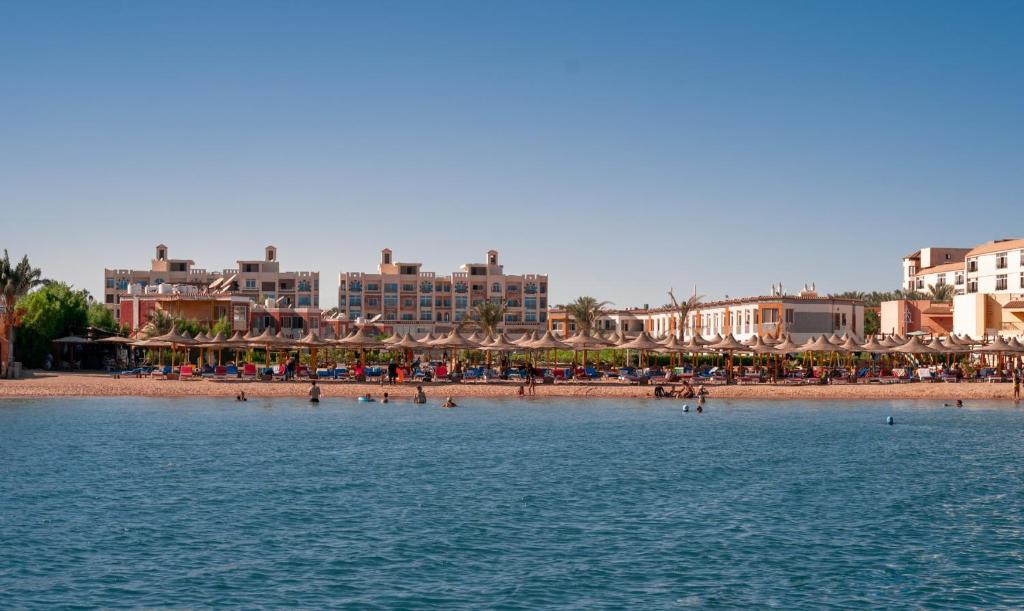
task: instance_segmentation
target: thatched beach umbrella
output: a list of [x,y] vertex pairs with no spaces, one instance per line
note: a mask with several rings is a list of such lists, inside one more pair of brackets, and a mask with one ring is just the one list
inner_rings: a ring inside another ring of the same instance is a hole
[[164,342],[170,345],[172,352],[172,361],[171,366],[174,367],[176,363],[176,351],[179,346],[187,348],[187,347],[195,344],[195,340],[190,337],[186,330],[185,334],[179,333],[176,328],[172,327],[172,329],[166,334],[152,338],[155,341]]
[[562,342],[570,346],[575,350],[582,351],[583,355],[582,365],[586,368],[587,362],[587,354],[588,350],[598,350],[614,346],[612,342],[596,336],[584,334],[582,331]]

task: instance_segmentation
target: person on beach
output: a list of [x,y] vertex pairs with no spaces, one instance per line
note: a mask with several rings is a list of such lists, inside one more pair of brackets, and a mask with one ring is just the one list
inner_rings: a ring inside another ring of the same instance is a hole
[[425,393],[423,390],[422,386],[417,386],[416,393],[413,399],[413,404],[426,404],[427,401]]
[[703,407],[705,403],[705,399],[704,395],[700,395],[697,402],[697,406],[696,410],[698,414],[703,412]]
[[394,361],[390,361],[387,367],[387,373],[388,383],[392,385],[396,384],[397,377],[398,365]]
[[381,403],[385,404],[389,403],[389,397],[387,392],[384,392],[382,398]]
[[450,408],[457,407],[456,403],[453,400],[451,396],[448,396],[445,401],[442,405],[442,407],[446,408]]
[[536,370],[529,363],[527,366],[527,380],[529,391],[529,396],[535,396],[536,392]]
[[247,401],[247,398],[244,391],[240,391],[240,393],[236,395],[236,401],[238,401],[242,402]]
[[312,381],[311,386],[308,391],[309,402],[314,403],[319,403],[320,398],[321,394],[321,388],[318,386],[316,381]]
[[695,397],[695,392],[691,384],[684,380],[683,383],[683,388],[679,395],[680,398],[686,398],[690,399]]
[[1013,398],[1016,403],[1020,403],[1021,377],[1022,373],[1020,368],[1013,369]]
[[525,385],[519,385],[517,391],[517,393],[516,394],[521,397],[526,395],[525,394]]

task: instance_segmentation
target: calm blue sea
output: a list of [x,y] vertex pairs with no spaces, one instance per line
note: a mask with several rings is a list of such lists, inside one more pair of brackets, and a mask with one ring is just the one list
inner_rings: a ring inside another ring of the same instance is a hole
[[801,608],[1012,607],[1024,605],[1024,409],[979,405],[960,410],[921,403],[762,403],[712,401],[706,414],[682,413],[679,401],[463,401],[459,409],[327,399],[318,407],[290,400],[77,399],[0,402],[0,607],[114,606],[357,607],[398,608],[603,608],[758,607]]

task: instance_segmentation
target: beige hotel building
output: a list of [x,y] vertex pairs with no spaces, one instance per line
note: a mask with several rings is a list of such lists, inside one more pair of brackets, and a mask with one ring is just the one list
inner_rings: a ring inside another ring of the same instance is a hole
[[418,337],[430,332],[439,333],[447,332],[468,318],[471,308],[484,300],[502,304],[506,309],[502,330],[512,332],[542,330],[546,327],[549,289],[548,276],[540,274],[511,275],[505,273],[496,250],[488,251],[484,262],[463,264],[459,271],[444,276],[422,270],[422,263],[395,261],[391,249],[383,249],[376,273],[344,272],[339,273],[338,305],[340,317],[350,320],[371,320],[378,317],[381,324],[399,333],[411,333]]
[[276,307],[319,308],[319,273],[308,271],[281,272],[278,257],[278,249],[272,245],[265,247],[263,259],[237,260],[236,267],[215,271],[196,268],[193,259],[170,259],[168,246],[158,244],[148,270],[120,269],[104,269],[104,303],[120,319],[121,309],[118,305],[123,297],[162,293],[228,295],[247,297],[257,304],[271,304]]

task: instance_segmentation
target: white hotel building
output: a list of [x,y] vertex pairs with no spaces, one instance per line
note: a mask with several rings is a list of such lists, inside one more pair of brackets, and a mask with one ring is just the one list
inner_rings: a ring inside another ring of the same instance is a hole
[[971,248],[924,248],[903,259],[903,286],[908,289],[926,291],[930,285],[952,284],[956,289],[953,304],[953,332],[978,337],[995,335],[1024,336],[1024,239],[1000,239]]

